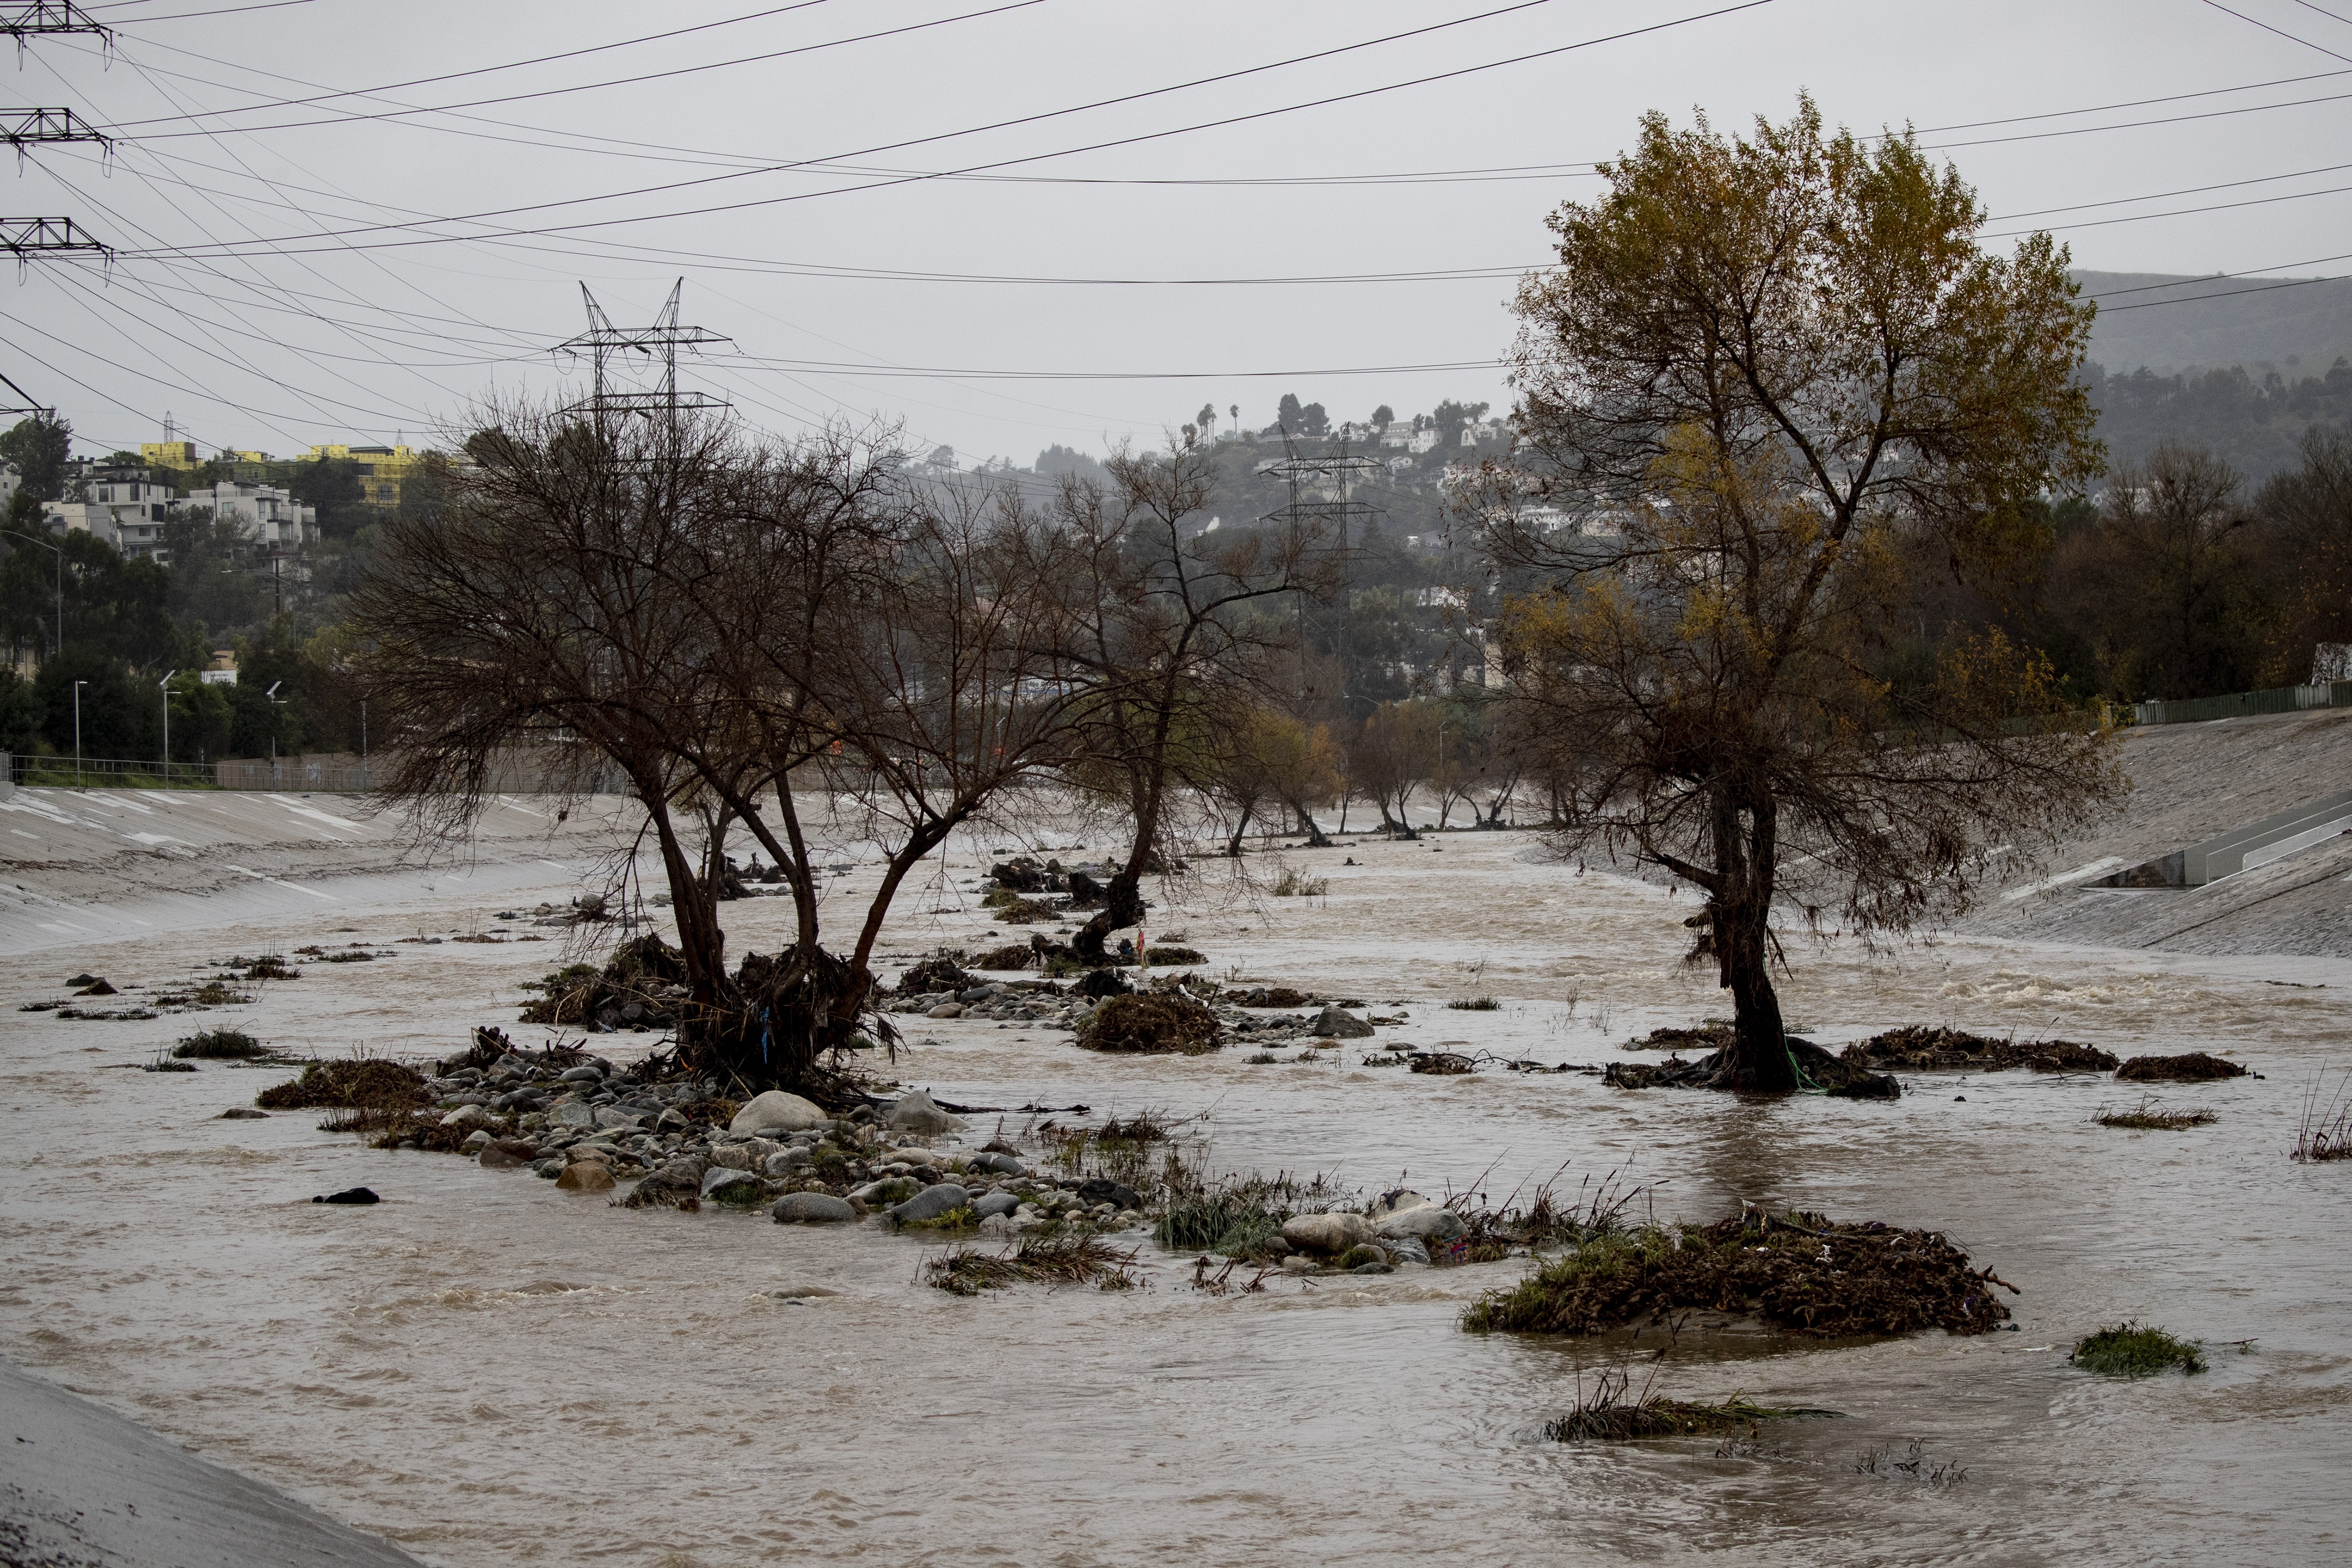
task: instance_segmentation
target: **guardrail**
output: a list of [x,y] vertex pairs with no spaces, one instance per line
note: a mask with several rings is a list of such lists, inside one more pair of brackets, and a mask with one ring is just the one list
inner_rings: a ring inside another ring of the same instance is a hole
[[26,787],[180,789],[216,787],[213,765],[119,759],[59,757],[1,753],[9,784]]
[[2331,708],[2352,708],[2352,679],[2187,700],[2161,700],[2118,706],[2118,716],[2126,711],[2131,715],[2121,721],[2136,726],[2193,722]]
[[[229,791],[363,794],[382,786],[388,775],[386,762],[343,753],[299,755],[276,759],[226,759],[201,764],[145,760],[35,756],[0,752],[0,786],[115,789],[214,789]],[[555,774],[526,755],[494,768],[488,783],[492,794],[533,795],[576,789],[584,793],[609,793],[626,789],[626,780],[603,769],[586,775]]]

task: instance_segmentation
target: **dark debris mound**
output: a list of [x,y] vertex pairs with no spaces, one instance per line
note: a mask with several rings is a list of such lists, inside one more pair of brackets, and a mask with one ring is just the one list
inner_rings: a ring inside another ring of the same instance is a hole
[[578,963],[531,984],[544,994],[521,1009],[520,1022],[554,1026],[586,1024],[593,1020],[610,1031],[625,1027],[668,1028],[676,1026],[678,1005],[686,995],[686,971],[682,954],[652,933],[621,944],[603,967]]
[[1752,1212],[1703,1227],[1651,1227],[1592,1237],[1507,1290],[1493,1291],[1464,1312],[1463,1326],[1469,1331],[1590,1335],[1635,1322],[1660,1322],[1691,1310],[1750,1316],[1785,1332],[1817,1337],[1885,1336],[1939,1327],[1958,1335],[1988,1332],[2011,1315],[1993,1288],[2009,1288],[1938,1233],[1899,1229],[1878,1223],[1834,1224],[1820,1214],[1798,1212],[1774,1218]]
[[967,960],[972,969],[990,971],[1013,971],[1034,968],[1038,964],[1039,953],[1032,943],[1008,943],[979,953]]
[[1720,1405],[1674,1400],[1646,1390],[1637,1396],[1632,1394],[1630,1373],[1621,1372],[1613,1377],[1603,1372],[1593,1393],[1581,1397],[1569,1413],[1546,1423],[1543,1432],[1549,1440],[1571,1442],[1623,1440],[1701,1435],[1755,1427],[1763,1421],[1809,1416],[1836,1416],[1837,1412],[1821,1409],[1761,1405],[1736,1394]]
[[1625,1051],[1661,1050],[1677,1053],[1686,1049],[1703,1052],[1717,1051],[1729,1047],[1734,1037],[1731,1024],[1718,1021],[1708,1023],[1696,1028],[1662,1027],[1653,1030],[1649,1035],[1623,1042],[1619,1048]]
[[2123,1081],[2207,1081],[2247,1075],[2247,1067],[2201,1051],[2171,1056],[2141,1056],[2127,1060],[2116,1070],[2116,1079]]
[[899,994],[908,995],[968,989],[979,984],[956,962],[961,955],[943,952],[910,966],[899,978],[897,988]]
[[1226,1000],[1239,1006],[1256,1008],[1297,1008],[1312,1005],[1316,999],[1309,994],[1286,986],[1261,986],[1226,994]]
[[315,1061],[306,1064],[299,1077],[264,1089],[256,1099],[256,1105],[266,1110],[312,1108],[388,1110],[420,1107],[430,1100],[424,1078],[407,1066],[382,1058],[357,1058],[339,1061]]
[[1841,1058],[1864,1068],[1921,1070],[1949,1068],[1993,1071],[2022,1067],[2038,1071],[2109,1071],[2116,1068],[2116,1057],[2084,1044],[2062,1040],[2019,1041],[2012,1037],[1997,1039],[1934,1026],[1907,1026],[1847,1047]]
[[1202,965],[1208,961],[1200,951],[1189,947],[1171,944],[1149,946],[1143,957],[1149,965],[1176,967]]
[[1104,1290],[1131,1289],[1137,1281],[1127,1271],[1137,1257],[1133,1249],[1124,1253],[1093,1236],[1024,1237],[1015,1247],[992,1257],[967,1247],[931,1260],[924,1269],[928,1283],[955,1295],[972,1296],[983,1290],[1004,1289],[1015,1283],[1093,1284]]
[[[1732,1073],[1732,1049],[1728,1045],[1692,1062],[1676,1057],[1661,1063],[1612,1062],[1603,1072],[1604,1084],[1625,1089],[1681,1088],[1728,1090],[1738,1089]],[[1893,1100],[1900,1097],[1900,1084],[1890,1075],[1871,1072],[1863,1063],[1835,1056],[1811,1042],[1790,1035],[1784,1043],[1796,1067],[1811,1085],[1838,1098]]]
[[1077,1043],[1087,1049],[1108,1052],[1148,1054],[1202,1054],[1215,1049],[1216,1016],[1207,1006],[1191,997],[1173,993],[1111,996],[1100,1002],[1077,1026]]

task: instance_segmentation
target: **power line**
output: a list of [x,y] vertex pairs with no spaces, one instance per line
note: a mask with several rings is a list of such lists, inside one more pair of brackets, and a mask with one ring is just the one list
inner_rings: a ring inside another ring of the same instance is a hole
[[[1427,85],[1659,32],[1773,4],[1775,0],[1739,0],[1714,10],[1505,58],[1279,107],[1223,117],[1176,128],[1112,139],[1078,147],[994,161],[955,172],[966,174],[997,169],[1135,144],[1238,124]],[[534,237],[651,222],[795,202],[819,196],[890,187],[938,177],[929,174],[874,181],[861,185],[719,205],[709,207],[524,229],[499,230],[491,235],[463,237]],[[798,168],[804,164],[785,164],[596,195],[484,211],[426,221],[474,222],[702,186]],[[973,130],[911,140],[832,156],[834,160],[862,156],[1047,119],[1181,89],[1171,87],[1071,109],[1027,116]],[[351,235],[415,229],[421,223],[370,226],[352,230],[321,231],[280,237],[271,243],[290,244],[308,239],[347,237]],[[385,242],[373,248],[389,248],[455,242],[459,237],[436,236],[418,239]],[[1267,65],[1202,81],[1228,79],[1275,67]]]
[[2280,37],[2338,59],[2352,63],[2352,56],[2346,56],[2235,10],[2217,0],[2202,0],[2207,5]]

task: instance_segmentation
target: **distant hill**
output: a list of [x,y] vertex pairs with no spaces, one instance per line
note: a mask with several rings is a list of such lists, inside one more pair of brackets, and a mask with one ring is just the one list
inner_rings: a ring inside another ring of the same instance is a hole
[[2091,357],[2115,374],[2147,367],[2160,374],[2242,364],[2257,376],[2274,370],[2290,383],[2310,376],[2323,376],[2339,355],[2352,359],[2352,278],[2300,283],[2288,289],[2272,286],[2288,279],[2196,278],[2160,274],[2080,271],[2075,274],[2086,295],[2105,295],[2093,331]]
[[2086,294],[2105,294],[2093,330],[2088,380],[2101,416],[2097,430],[2116,467],[2142,461],[2163,440],[2204,446],[2231,462],[2246,480],[2249,493],[2266,478],[2295,465],[2303,435],[2311,426],[2352,428],[2352,279],[2311,280],[2288,289],[2269,286],[2276,281],[2088,271],[2076,273]]

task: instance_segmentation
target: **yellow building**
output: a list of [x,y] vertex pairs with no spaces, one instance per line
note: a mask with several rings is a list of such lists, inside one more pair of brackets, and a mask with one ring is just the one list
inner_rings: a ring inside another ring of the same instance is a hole
[[193,469],[202,465],[194,442],[180,440],[168,440],[156,443],[142,443],[140,451],[142,462],[149,467],[173,469]]
[[354,463],[362,486],[363,499],[368,504],[390,510],[399,504],[401,486],[423,458],[407,447],[354,447],[338,444],[312,446],[303,461],[314,461],[325,458],[347,459]]

